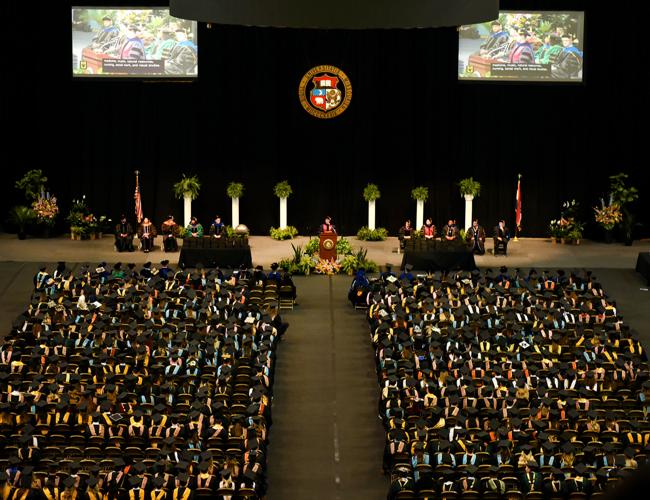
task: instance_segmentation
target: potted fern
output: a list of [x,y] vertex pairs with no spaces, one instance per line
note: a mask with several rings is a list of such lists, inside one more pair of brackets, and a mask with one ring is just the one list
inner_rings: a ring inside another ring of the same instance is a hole
[[472,203],[474,198],[480,196],[481,184],[471,177],[463,179],[458,183],[461,195],[465,198],[465,228],[471,227],[472,223],[472,214],[473,208]]
[[189,177],[182,173],[182,179],[173,185],[173,189],[176,199],[184,199],[184,225],[185,227],[189,225],[191,217],[191,210],[192,200],[197,199],[201,185],[196,175]]
[[636,201],[639,197],[639,192],[637,188],[626,185],[628,174],[622,172],[610,177],[612,201],[620,207],[622,214],[621,228],[623,232],[624,245],[631,246],[633,239],[632,231],[634,226],[634,216],[628,207],[632,203]]
[[371,230],[375,230],[375,204],[376,200],[380,198],[381,194],[379,189],[376,184],[369,183],[364,189],[363,194],[364,199],[368,202],[368,228]]
[[424,222],[423,216],[424,210],[424,203],[427,201],[429,193],[428,191],[428,187],[422,186],[418,186],[412,190],[411,195],[413,199],[417,201],[416,214],[416,224],[415,229],[418,230],[423,226]]
[[227,188],[227,195],[231,198],[232,202],[232,227],[236,230],[239,225],[239,200],[243,195],[244,190],[244,186],[242,183],[234,182],[230,182]]
[[280,225],[279,229],[283,229],[287,228],[287,201],[288,197],[292,194],[292,189],[290,185],[287,180],[276,183],[274,190],[274,194],[279,198],[280,202]]

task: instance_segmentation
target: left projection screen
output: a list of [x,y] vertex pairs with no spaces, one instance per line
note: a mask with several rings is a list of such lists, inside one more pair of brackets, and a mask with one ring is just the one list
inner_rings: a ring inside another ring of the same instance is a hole
[[197,22],[172,17],[168,7],[136,8],[102,8],[72,7],[72,73],[75,78],[193,78],[198,76]]

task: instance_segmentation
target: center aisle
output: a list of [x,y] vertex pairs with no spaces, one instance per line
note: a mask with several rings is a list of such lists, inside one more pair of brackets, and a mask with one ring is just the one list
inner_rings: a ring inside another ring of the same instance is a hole
[[268,481],[268,498],[272,500],[295,499],[384,499],[388,486],[387,481],[381,473],[384,433],[377,415],[377,388],[373,355],[367,336],[367,325],[362,312],[352,309],[347,300],[347,291],[352,278],[339,276],[331,277],[312,276],[304,278],[295,277],[299,305],[293,311],[282,316],[291,325],[279,349],[274,385],[273,422],[270,438]]

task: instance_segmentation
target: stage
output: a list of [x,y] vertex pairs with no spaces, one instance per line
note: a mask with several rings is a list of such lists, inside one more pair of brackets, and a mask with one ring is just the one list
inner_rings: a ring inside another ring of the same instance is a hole
[[[635,269],[639,252],[647,252],[650,247],[650,240],[636,241],[629,247],[619,243],[607,244],[583,240],[581,245],[568,245],[554,244],[543,238],[522,238],[516,242],[511,240],[508,247],[508,256],[491,256],[492,240],[488,238],[486,255],[475,257],[476,265],[481,268],[502,266],[529,268],[604,268]],[[37,238],[18,240],[15,234],[0,233],[0,261],[37,262],[55,262],[59,261],[96,263],[101,262],[144,263],[148,261],[157,264],[164,259],[168,259],[173,267],[179,263],[180,252],[166,253],[160,250],[160,240],[152,252],[117,253],[114,249],[112,235],[106,235],[100,240],[73,241],[63,236],[49,239]],[[305,247],[310,237],[300,236],[293,240],[277,241],[267,236],[250,236],[249,241],[253,265],[261,265],[267,270],[272,263],[291,256],[293,252],[291,245]],[[390,237],[386,241],[374,242],[361,241],[353,237],[346,237],[355,250],[361,247],[367,249],[369,258],[382,267],[388,262],[397,269],[401,264],[404,255],[397,252],[399,245],[397,237]],[[184,243],[179,239],[179,248]]]

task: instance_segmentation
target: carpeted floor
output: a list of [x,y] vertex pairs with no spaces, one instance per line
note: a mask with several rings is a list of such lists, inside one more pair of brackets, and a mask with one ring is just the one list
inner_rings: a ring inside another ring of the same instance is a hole
[[[329,277],[295,277],[299,304],[294,311],[284,313],[285,319],[291,323],[286,338],[279,347],[276,371],[273,427],[270,436],[268,491],[270,500],[299,499],[346,499],[371,500],[384,498],[389,484],[381,472],[384,433],[377,416],[377,387],[372,353],[363,312],[352,310],[346,298],[351,278],[343,276]],[[647,349],[650,344],[650,295],[643,279],[631,269],[595,269],[594,274],[602,283],[607,293],[616,299],[625,321],[638,331]],[[32,288],[32,279],[40,264],[32,262],[0,262],[0,337],[4,336],[14,319],[27,306]]]

